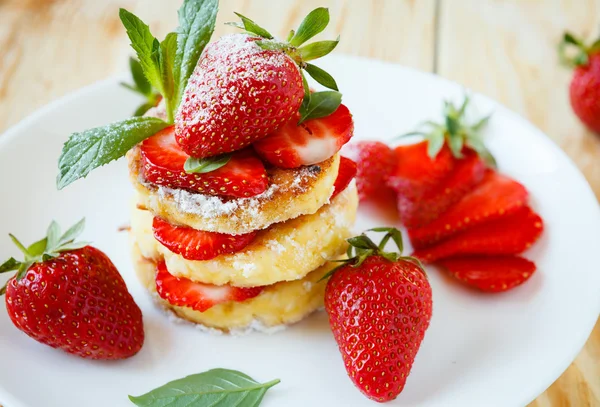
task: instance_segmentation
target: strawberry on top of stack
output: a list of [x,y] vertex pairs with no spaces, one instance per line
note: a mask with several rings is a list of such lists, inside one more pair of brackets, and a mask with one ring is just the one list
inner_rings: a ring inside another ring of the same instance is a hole
[[[340,40],[306,42],[324,30],[330,21],[328,9],[314,9],[283,42],[250,19],[237,13],[240,22],[230,23],[244,32],[228,35],[208,44],[216,23],[217,0],[185,0],[179,12],[180,28],[159,42],[140,19],[122,8],[119,13],[140,63],[132,65],[137,90],[160,103],[141,116],[73,135],[65,145],[60,161],[59,189],[110,161],[127,154],[131,181],[137,193],[132,213],[131,235],[134,264],[143,284],[160,298],[161,303],[183,318],[211,328],[225,330],[275,326],[295,322],[323,305],[324,284],[314,284],[330,267],[330,261],[344,254],[357,208],[356,188],[351,182],[356,170],[354,162],[339,157],[338,150],[353,136],[353,120],[332,76],[310,62],[331,52]],[[305,73],[331,91],[310,91]]]
[[361,142],[348,146],[347,154],[356,160],[358,168],[357,185],[361,200],[373,199],[373,191],[387,189],[393,191],[402,223],[407,227],[410,240],[415,249],[414,256],[427,263],[435,263],[442,266],[461,282],[487,292],[505,291],[526,281],[536,269],[535,264],[519,255],[537,241],[543,230],[543,219],[528,205],[528,192],[524,186],[496,170],[496,163],[483,141],[482,132],[490,116],[470,124],[467,118],[468,96],[460,106],[444,102],[444,123],[426,121],[425,128],[408,134],[425,138],[419,143],[401,145],[393,149],[380,142]]

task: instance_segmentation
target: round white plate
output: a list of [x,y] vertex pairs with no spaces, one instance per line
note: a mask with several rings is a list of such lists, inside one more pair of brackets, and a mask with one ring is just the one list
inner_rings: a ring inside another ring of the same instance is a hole
[[[88,223],[83,239],[92,241],[115,261],[143,312],[147,338],[141,353],[129,360],[113,363],[86,361],[32,341],[12,325],[4,309],[0,310],[0,403],[6,407],[103,407],[130,406],[127,395],[138,395],[180,377],[218,367],[238,369],[263,382],[279,377],[282,382],[267,393],[263,406],[366,406],[376,404],[363,397],[348,379],[323,311],[284,331],[271,335],[256,333],[240,337],[209,335],[185,324],[176,324],[156,308],[135,278],[130,262],[126,234],[116,230],[128,222],[128,203],[132,195],[125,163],[121,161],[96,171],[60,192],[55,189],[56,164],[63,143],[72,132],[126,118],[140,100],[112,79],[84,89],[42,109],[0,137],[0,176],[4,197],[0,202],[0,252],[3,258],[18,254],[6,235],[10,231],[27,243],[41,237],[52,218],[66,226],[86,215]],[[537,263],[538,272],[524,285],[501,295],[478,294],[454,283],[433,268],[429,268],[434,302],[433,318],[403,393],[390,406],[523,406],[536,397],[564,371],[583,346],[600,312],[600,277],[597,256],[600,240],[600,208],[587,183],[571,162],[548,138],[520,117],[483,96],[474,97],[480,112],[495,111],[488,130],[488,145],[497,158],[500,170],[525,184],[531,193],[533,205],[547,223],[543,237],[526,255]],[[464,88],[435,76],[376,61],[339,56],[328,58],[323,65],[335,76],[356,121],[356,139],[374,138],[385,139],[408,130],[426,118],[439,117],[443,98],[462,99]],[[360,212],[357,231],[387,223],[379,214]]]

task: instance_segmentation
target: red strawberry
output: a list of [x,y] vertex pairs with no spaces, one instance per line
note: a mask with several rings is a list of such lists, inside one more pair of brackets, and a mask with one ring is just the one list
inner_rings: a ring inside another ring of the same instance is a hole
[[475,226],[453,236],[436,245],[415,251],[413,255],[427,262],[433,262],[437,260],[464,254],[473,255],[507,255],[521,253],[530,247],[539,237],[543,230],[543,220],[528,207],[523,207],[510,215]]
[[336,179],[334,183],[334,190],[330,199],[331,200],[341,192],[346,189],[349,184],[356,175],[357,171],[357,167],[355,162],[345,157],[340,157],[340,164],[338,174]]
[[240,34],[235,34],[222,37],[206,47],[187,85],[176,119],[176,138],[182,149],[188,154],[195,157],[207,157],[238,150],[271,133],[290,120],[298,110],[305,95],[300,70],[294,61],[282,51],[264,50],[255,43],[261,38]]
[[438,264],[443,267],[456,278],[465,283],[482,291],[489,292],[500,292],[509,290],[521,284],[530,278],[536,270],[536,265],[532,262],[519,256],[497,256],[487,257],[469,256],[467,257],[460,257],[441,260]]
[[0,267],[0,273],[18,269],[17,275],[9,280],[2,293],[6,292],[6,305],[9,316],[16,327],[37,341],[50,346],[84,358],[95,359],[123,359],[135,355],[142,347],[144,340],[142,313],[129,293],[124,281],[115,266],[103,252],[84,243],[77,243],[73,241],[83,228],[83,220],[61,236],[58,225],[53,222],[46,238],[26,248],[13,237],[14,241],[27,257],[23,263],[11,258]]
[[173,127],[169,127],[152,136],[141,143],[142,173],[146,180],[153,183],[173,188],[183,188],[202,193],[212,195],[243,197],[255,196],[265,191],[268,185],[268,179],[264,166],[251,150],[246,150],[234,153],[229,162],[224,166],[213,171],[205,173],[185,173],[184,164],[189,156],[183,152],[175,140]]
[[356,180],[359,198],[362,200],[377,196],[387,187],[386,183],[388,178],[394,170],[398,161],[394,152],[389,146],[381,142],[375,141],[362,141],[349,145],[341,152],[356,162],[358,169]]
[[451,150],[445,145],[433,158],[428,155],[428,142],[424,141],[416,144],[403,145],[396,147],[394,151],[397,159],[397,164],[388,179],[388,186],[395,190],[398,194],[414,201],[433,189],[437,185],[450,174],[455,164],[455,159],[452,155]]
[[331,157],[339,151],[343,145],[349,141],[353,134],[354,125],[352,116],[347,107],[342,103],[334,113],[326,117],[307,121],[298,125],[299,115],[295,117],[284,126],[266,137],[254,143],[254,148],[263,159],[278,167],[285,168],[294,168],[304,165],[312,165],[323,161]]
[[[590,46],[586,46],[583,42],[566,32],[561,48],[561,56],[568,65],[574,68],[574,72],[570,85],[570,99],[573,110],[579,118],[588,128],[600,135],[600,38]],[[566,45],[572,45],[578,48],[578,52],[575,58],[571,59],[567,58],[562,52]]]
[[216,305],[223,303],[235,301],[240,302],[256,297],[262,292],[263,287],[254,287],[244,288],[227,285],[218,286],[210,284],[206,284],[195,282],[186,278],[176,277],[169,273],[164,260],[157,265],[156,286],[159,296],[173,305],[189,307],[197,311],[204,312]]
[[179,254],[184,258],[190,260],[209,260],[223,254],[230,254],[241,250],[249,244],[256,237],[256,232],[236,236],[226,234],[202,231],[185,226],[179,226],[173,225],[156,216],[153,221],[153,231],[155,239],[174,253]]
[[441,216],[425,226],[408,230],[412,245],[416,248],[422,248],[435,243],[449,236],[468,228],[493,219],[510,214],[527,204],[528,193],[524,186],[513,180],[494,171],[488,170],[485,175],[483,180],[476,188],[445,212]]
[[[412,258],[400,257],[398,253],[385,253],[366,236],[362,235],[348,240],[356,252],[360,251],[361,257],[353,257],[333,273],[327,284],[325,295],[325,305],[334,337],[339,347],[346,369],[351,380],[367,397],[380,402],[392,400],[402,391],[432,315],[432,291],[423,269]],[[398,242],[402,237],[397,229],[384,229],[389,232],[383,240],[387,241],[391,237]]]
[[485,172],[485,163],[474,151],[466,149],[464,152],[464,158],[456,161],[454,168],[449,175],[434,187],[427,192],[423,193],[420,198],[411,198],[410,195],[398,194],[397,199],[398,210],[403,223],[408,227],[416,227],[425,225],[438,217],[470,191],[482,180]]

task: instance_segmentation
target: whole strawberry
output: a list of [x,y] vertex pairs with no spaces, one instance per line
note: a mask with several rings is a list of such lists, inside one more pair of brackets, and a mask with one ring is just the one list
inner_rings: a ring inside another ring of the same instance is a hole
[[357,175],[356,180],[359,198],[363,200],[373,197],[381,193],[382,190],[387,188],[386,181],[396,167],[397,159],[393,150],[387,145],[378,141],[361,141],[347,146],[342,153],[357,163]]
[[203,158],[222,154],[241,149],[276,130],[296,116],[301,107],[310,97],[301,69],[305,69],[308,73],[325,86],[337,90],[337,86],[331,76],[319,68],[306,62],[326,55],[334,49],[338,41],[322,41],[299,47],[305,42],[323,30],[329,22],[328,10],[320,7],[309,14],[296,32],[292,32],[286,42],[275,40],[271,34],[249,19],[239,14],[242,24],[235,24],[247,33],[225,36],[206,47],[186,87],[175,119],[177,140],[183,150],[192,157]]
[[16,275],[10,279],[0,293],[6,294],[6,305],[9,316],[16,327],[37,341],[84,358],[95,359],[122,359],[135,355],[142,347],[144,340],[142,313],[129,293],[124,281],[114,265],[104,253],[86,243],[74,242],[84,226],[83,220],[61,235],[58,225],[54,222],[49,226],[47,237],[27,247],[23,246],[15,237],[11,235],[13,241],[25,255],[25,260],[20,262],[12,258],[0,266],[0,272],[18,270]]
[[[600,38],[589,47],[581,40],[566,32],[560,47],[560,54],[562,62],[570,67],[574,68],[574,71],[570,86],[570,99],[573,110],[579,118],[588,128],[596,133],[600,134]],[[575,46],[578,52],[572,57],[566,56],[566,50],[567,46]]]
[[371,230],[388,232],[378,246],[364,234],[348,240],[355,255],[334,271],[326,286],[325,305],[334,337],[339,347],[348,375],[357,387],[369,398],[379,402],[393,400],[402,391],[430,321],[432,313],[432,291],[424,271],[418,260],[411,257],[401,257],[400,253],[383,251],[387,242],[392,238],[402,252],[402,237],[399,231],[393,228],[379,228]]

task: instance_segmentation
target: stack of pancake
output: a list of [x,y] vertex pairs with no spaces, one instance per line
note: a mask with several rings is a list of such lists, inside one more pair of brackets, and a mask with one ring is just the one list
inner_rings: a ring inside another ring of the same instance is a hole
[[[291,169],[268,168],[269,186],[263,194],[248,198],[231,198],[205,195],[187,190],[163,187],[145,181],[142,175],[140,149],[136,147],[128,153],[131,180],[138,194],[133,206],[131,228],[133,259],[139,278],[151,293],[157,293],[156,276],[158,265],[164,267],[174,276],[197,283],[223,287],[263,287],[255,297],[239,301],[222,302],[202,312],[191,307],[171,304],[168,295],[155,296],[160,304],[188,321],[225,331],[253,328],[269,328],[296,322],[323,306],[325,283],[317,281],[336,265],[329,260],[337,259],[345,253],[358,204],[355,182],[333,196],[334,186],[340,166],[339,153],[318,164]],[[187,226],[197,230],[233,235],[240,235],[258,231],[253,240],[239,251],[202,261],[188,260],[159,243],[153,233],[153,220],[156,216],[173,225]]]

